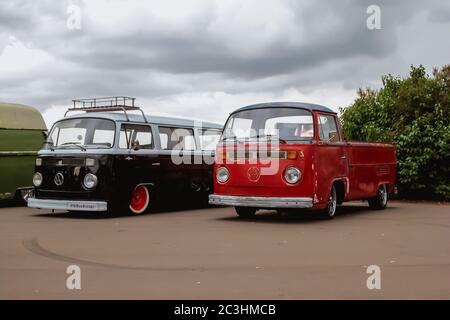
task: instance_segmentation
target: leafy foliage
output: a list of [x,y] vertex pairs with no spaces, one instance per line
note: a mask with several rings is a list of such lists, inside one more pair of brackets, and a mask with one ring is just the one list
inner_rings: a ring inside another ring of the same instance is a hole
[[367,88],[358,90],[358,97],[350,107],[340,109],[341,119],[345,136],[351,140],[390,142],[396,145],[398,162],[398,183],[400,196],[408,198],[425,198],[450,199],[450,64],[434,70],[432,76],[428,75],[423,66],[416,67],[412,66],[408,78],[395,77],[389,74],[382,77],[382,89],[374,90]]

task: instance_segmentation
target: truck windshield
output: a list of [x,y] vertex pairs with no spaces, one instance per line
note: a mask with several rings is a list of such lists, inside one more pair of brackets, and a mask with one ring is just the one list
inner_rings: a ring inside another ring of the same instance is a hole
[[77,119],[72,119],[62,120],[54,124],[46,143],[46,148],[79,148],[82,150],[89,148],[110,148],[114,145],[115,129],[115,123],[111,120],[91,118],[79,118]]
[[314,135],[313,122],[313,118],[311,112],[303,109],[277,107],[275,108],[265,108],[246,110],[233,114],[228,120],[225,126],[221,141],[234,140],[238,141],[256,139],[266,139],[268,140],[277,139],[282,142],[289,141],[311,141]]

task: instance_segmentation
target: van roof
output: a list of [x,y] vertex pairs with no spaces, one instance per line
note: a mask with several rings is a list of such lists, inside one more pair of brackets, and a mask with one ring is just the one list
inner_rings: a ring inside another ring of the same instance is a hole
[[270,102],[266,103],[262,103],[250,105],[240,108],[231,113],[231,114],[238,112],[247,110],[264,108],[285,107],[292,108],[305,109],[311,111],[318,111],[332,113],[336,114],[336,112],[327,107],[321,105],[301,102]]
[[[201,121],[201,120],[195,121],[197,120],[186,119],[173,117],[159,116],[149,114],[145,114],[146,117],[149,123],[153,124],[164,125],[181,126],[185,126],[194,127],[195,124],[199,122],[204,127],[222,130],[223,125],[217,123]],[[141,114],[134,114],[128,113],[128,117],[129,121],[124,113],[109,112],[99,112],[91,113],[86,113],[76,114],[60,119],[62,120],[66,119],[83,118],[99,118],[123,122],[136,122],[145,123],[145,122]]]
[[44,121],[40,112],[36,109],[30,106],[25,105],[21,104],[11,103],[4,103],[0,102],[0,128],[7,129],[30,129],[47,130],[46,125]]

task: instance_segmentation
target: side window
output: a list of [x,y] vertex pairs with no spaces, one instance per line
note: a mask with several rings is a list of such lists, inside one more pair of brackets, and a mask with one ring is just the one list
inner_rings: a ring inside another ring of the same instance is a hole
[[168,149],[168,142],[170,133],[164,132],[162,132],[162,128],[159,128],[160,134],[160,139],[161,149],[166,150]]
[[153,142],[151,128],[145,125],[141,125],[123,124],[121,128],[119,140],[119,148],[130,149],[133,144],[138,144],[141,149],[153,149]]
[[201,150],[207,150],[205,151],[215,150],[218,142],[220,138],[221,132],[217,130],[213,130],[209,129],[211,130],[203,130],[200,135],[200,144]]
[[195,140],[194,135],[194,130],[186,128],[166,127],[159,127],[160,136],[161,148],[165,150],[195,150],[196,148]]
[[319,115],[319,136],[320,140],[334,142],[340,141],[339,133],[337,128],[336,121],[335,117],[331,115]]

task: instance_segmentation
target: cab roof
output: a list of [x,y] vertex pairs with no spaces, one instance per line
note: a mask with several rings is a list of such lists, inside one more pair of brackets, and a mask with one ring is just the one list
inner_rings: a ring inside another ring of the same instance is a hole
[[36,109],[30,106],[25,105],[21,104],[11,103],[4,103],[0,102],[0,128],[7,129],[24,129],[43,130],[47,130],[46,125],[44,121],[40,112]]
[[284,107],[292,108],[305,109],[311,111],[318,111],[331,113],[336,114],[336,112],[327,107],[321,105],[301,102],[270,102],[266,103],[262,103],[250,105],[240,108],[231,113],[233,114],[242,111],[248,110],[265,108]]
[[[223,126],[217,123],[201,121],[172,117],[158,116],[146,114],[145,116],[150,124],[164,125],[181,126],[185,126],[194,127],[196,123],[200,123],[204,127],[222,130]],[[60,120],[80,118],[98,118],[121,122],[145,123],[145,122],[141,114],[134,114],[128,113],[128,119],[124,113],[108,112],[96,112],[94,113],[84,113],[71,115],[66,117]]]

